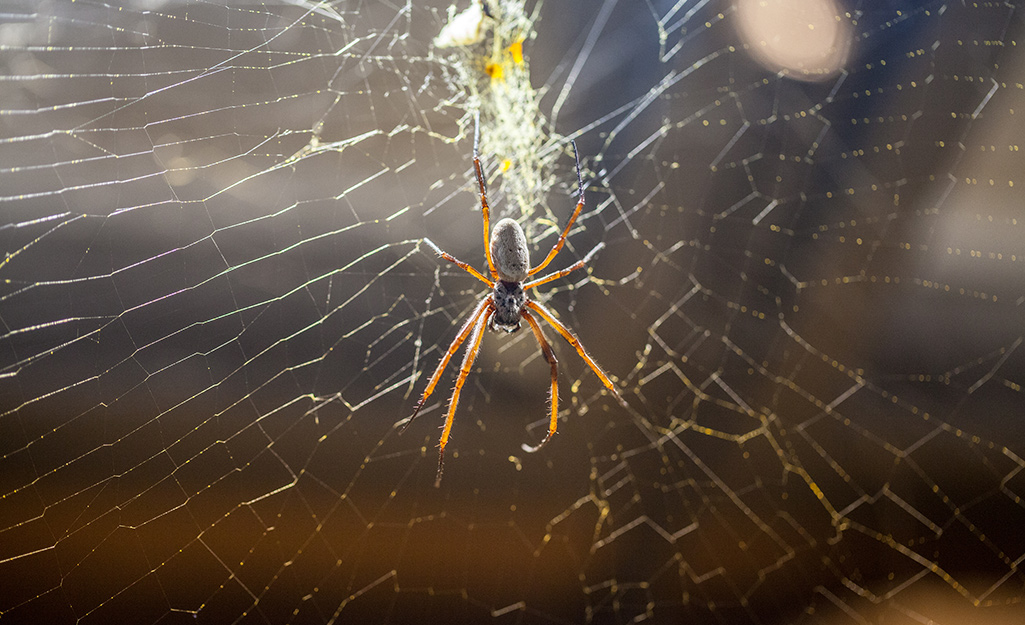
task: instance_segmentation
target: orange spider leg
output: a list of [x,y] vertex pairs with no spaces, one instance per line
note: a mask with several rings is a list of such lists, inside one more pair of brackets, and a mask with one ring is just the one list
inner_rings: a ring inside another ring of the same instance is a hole
[[530,282],[525,283],[521,286],[525,290],[553,281],[571,273],[587,265],[596,253],[604,247],[604,243],[599,243],[596,247],[591,250],[584,258],[571,266],[559,271]]
[[544,446],[556,432],[558,421],[558,376],[557,359],[540,326],[531,314],[525,310],[520,314],[528,323],[541,347],[544,358],[551,366],[551,411],[549,431],[541,442],[535,446],[522,445],[522,449],[528,453],[536,452]]
[[557,319],[542,305],[532,300],[527,300],[525,306],[536,312],[563,336],[576,350],[579,355],[588,365],[623,406],[628,406],[605,372],[591,357],[586,351],[574,333]]
[[485,298],[475,309],[447,350],[429,381],[423,395],[416,405],[413,413],[401,430],[400,434],[406,430],[410,425],[433,392],[444,370],[452,357],[474,328],[477,321],[490,302],[490,298]]
[[491,253],[490,242],[490,209],[487,201],[486,190],[486,185],[479,157],[479,111],[475,115],[475,129],[473,153],[473,161],[476,177],[479,185],[482,209],[484,248],[491,276],[494,281],[498,276]]
[[576,164],[576,169],[578,180],[578,186],[580,197],[579,201],[566,226],[562,232],[559,238],[544,260],[540,264],[529,271],[528,276],[534,275],[539,272],[549,264],[555,257],[564,245],[565,239],[580,213],[585,203],[584,188],[582,183],[582,179],[575,141],[572,143]]
[[459,260],[450,254],[442,250],[429,239],[425,238],[422,240],[438,255],[448,261],[458,266],[486,284],[490,287],[494,287],[494,282],[486,278],[474,268],[468,264]]
[[[477,355],[483,338],[483,330],[493,313],[493,307],[489,306],[486,312],[473,328],[473,334],[470,340],[451,399],[439,444],[439,461],[435,484],[436,488],[440,486],[443,472],[444,451],[448,441],[452,427],[460,393]],[[490,296],[483,301],[490,304]]]

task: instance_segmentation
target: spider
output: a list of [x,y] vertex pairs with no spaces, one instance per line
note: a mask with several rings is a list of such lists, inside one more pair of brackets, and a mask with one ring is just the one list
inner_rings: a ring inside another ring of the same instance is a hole
[[543,440],[535,446],[522,445],[524,452],[533,453],[542,448],[556,432],[558,420],[558,370],[556,357],[538,322],[538,318],[545,320],[572,345],[580,356],[622,405],[626,404],[609,377],[587,352],[575,334],[555,317],[546,307],[525,295],[528,290],[555,280],[584,267],[605,244],[600,243],[581,260],[564,269],[533,280],[526,280],[548,266],[562,248],[568,234],[584,205],[584,190],[576,144],[572,141],[580,199],[566,226],[548,254],[540,264],[531,268],[525,235],[520,225],[512,219],[504,218],[496,223],[489,240],[490,214],[485,181],[479,156],[479,118],[475,118],[473,162],[481,200],[485,254],[491,278],[487,278],[470,265],[445,252],[427,238],[422,239],[437,255],[454,264],[486,284],[490,288],[467,319],[438,364],[412,414],[401,431],[407,429],[433,392],[447,364],[463,343],[469,338],[468,346],[450,401],[439,444],[439,458],[435,487],[439,487],[443,472],[445,447],[448,443],[460,394],[482,343],[484,328],[512,333],[521,329],[521,320],[526,320],[540,346],[543,356],[551,369],[551,405],[549,430]]

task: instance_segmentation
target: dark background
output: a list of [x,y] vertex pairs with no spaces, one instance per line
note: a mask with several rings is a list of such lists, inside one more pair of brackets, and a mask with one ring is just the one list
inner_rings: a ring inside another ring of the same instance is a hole
[[[417,244],[422,235],[479,268],[483,264],[479,208],[471,180],[468,87],[456,81],[457,65],[490,49],[433,50],[446,8],[378,2],[335,4],[337,15],[293,5],[57,2],[11,6],[0,29],[0,246],[0,622],[371,622],[1014,623],[1023,618],[1023,289],[1021,13],[1016,3],[840,3],[837,10],[851,49],[841,71],[813,83],[758,64],[745,46],[732,3],[548,2],[526,47],[532,84],[551,125],[524,117],[524,131],[575,136],[589,179],[588,206],[554,267],[564,268],[604,241],[591,269],[544,287],[546,300],[617,382],[631,409],[622,410],[570,348],[549,330],[559,358],[563,415],[558,436],[536,455],[521,452],[545,432],[548,371],[530,334],[487,335],[462,397],[441,489],[433,489],[438,430],[458,358],[417,422],[400,438],[397,429],[482,288]],[[575,205],[571,156],[561,153],[543,210],[525,222],[540,259]],[[496,215],[518,217],[505,181],[531,172],[502,171],[501,144],[484,145]],[[501,88],[481,73],[478,89]]]

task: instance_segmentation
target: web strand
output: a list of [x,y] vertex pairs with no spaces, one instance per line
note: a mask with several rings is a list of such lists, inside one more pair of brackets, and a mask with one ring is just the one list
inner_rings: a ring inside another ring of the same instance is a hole
[[[1025,362],[1021,310],[1025,296],[1022,15],[1016,3],[908,2],[497,2],[80,2],[6,2],[0,45],[0,622],[93,623],[361,623],[448,622],[929,623],[1019,623],[1024,603],[1025,447],[1021,433]],[[481,247],[481,197],[486,187],[489,219],[521,222],[537,266],[527,331],[483,335],[490,310],[477,304],[494,273]],[[444,428],[444,399],[459,382],[459,416],[445,447],[446,481],[435,490],[437,429],[400,431],[406,414]],[[462,370],[450,366],[452,341],[475,352]],[[427,247],[447,250],[460,266],[432,258]]]

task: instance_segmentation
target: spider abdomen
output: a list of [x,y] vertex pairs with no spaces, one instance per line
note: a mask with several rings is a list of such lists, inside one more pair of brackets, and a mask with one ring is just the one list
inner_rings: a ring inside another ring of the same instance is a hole
[[509,218],[504,218],[497,222],[492,231],[490,243],[491,253],[495,269],[500,280],[508,282],[521,282],[527,278],[530,269],[528,248],[524,232],[517,222]]
[[501,329],[510,333],[520,329],[521,313],[526,301],[526,296],[521,284],[517,282],[509,282],[501,280],[495,282],[492,298],[495,308],[495,312],[492,318],[491,326],[493,330]]

